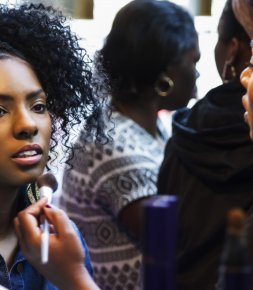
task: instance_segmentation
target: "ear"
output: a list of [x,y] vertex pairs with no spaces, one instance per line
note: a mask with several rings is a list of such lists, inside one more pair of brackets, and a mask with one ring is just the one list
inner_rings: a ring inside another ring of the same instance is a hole
[[226,57],[226,61],[230,64],[233,64],[236,59],[238,54],[239,54],[240,48],[240,42],[237,38],[233,37],[230,41],[228,45],[227,53]]

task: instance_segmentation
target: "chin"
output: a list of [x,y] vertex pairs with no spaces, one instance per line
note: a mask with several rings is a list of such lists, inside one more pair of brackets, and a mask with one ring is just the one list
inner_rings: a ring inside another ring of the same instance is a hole
[[197,99],[198,98],[198,94],[197,89],[194,89],[191,95],[191,99]]
[[43,174],[44,170],[44,166],[42,167],[36,167],[30,168],[32,167],[22,168],[22,172],[20,176],[21,178],[22,180],[23,178],[24,184],[35,182],[36,182],[37,178],[42,174]]

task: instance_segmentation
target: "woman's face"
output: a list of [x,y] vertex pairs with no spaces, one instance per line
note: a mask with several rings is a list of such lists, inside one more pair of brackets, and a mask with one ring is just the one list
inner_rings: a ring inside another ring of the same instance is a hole
[[245,95],[244,95],[242,99],[243,105],[246,111],[244,117],[245,115],[245,120],[248,124],[250,128],[250,136],[253,141],[253,47],[252,49],[252,56],[250,60],[250,64],[246,69],[242,71],[240,79],[242,84],[246,89],[247,91]]
[[0,163],[0,188],[15,188],[35,180],[42,173],[47,162],[50,138],[51,136],[51,119],[46,107],[46,96],[38,79],[35,73],[27,62],[15,57],[8,57],[10,58],[0,59],[0,142],[1,146]]
[[198,73],[196,69],[196,64],[200,58],[200,55],[198,43],[196,43],[196,47],[192,49],[185,53],[181,59],[180,63],[168,67],[168,76],[170,76],[174,83],[173,89],[170,95],[166,98],[168,102],[166,109],[173,110],[186,106],[191,98],[196,98],[196,80],[198,76]]

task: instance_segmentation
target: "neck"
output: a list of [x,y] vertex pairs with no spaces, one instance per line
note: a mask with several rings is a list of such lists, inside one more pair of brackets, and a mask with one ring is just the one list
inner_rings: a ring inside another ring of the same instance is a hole
[[0,197],[0,240],[5,238],[13,229],[13,220],[16,215],[17,211],[18,201],[18,190],[16,189],[2,190],[1,188]]
[[136,105],[138,104],[124,103],[113,103],[117,111],[130,118],[140,126],[145,129],[148,133],[155,137],[157,134],[157,117],[158,109],[155,103],[151,103],[142,104]]

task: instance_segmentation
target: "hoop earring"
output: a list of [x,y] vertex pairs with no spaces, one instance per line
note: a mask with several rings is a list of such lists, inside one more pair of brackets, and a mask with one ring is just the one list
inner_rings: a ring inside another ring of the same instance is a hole
[[159,96],[164,97],[168,96],[171,92],[173,90],[174,84],[173,80],[169,77],[165,75],[164,75],[159,78],[159,79],[156,83],[154,88],[156,92]]
[[229,62],[231,61],[226,61],[223,68],[222,75],[222,80],[224,84],[226,84],[234,80],[235,78],[236,80],[237,75],[236,70],[234,65]]

